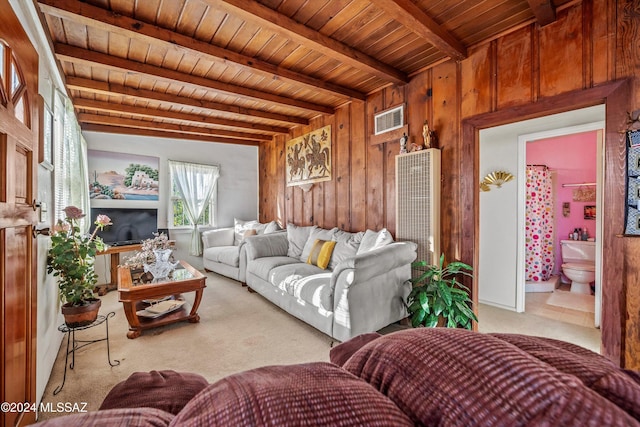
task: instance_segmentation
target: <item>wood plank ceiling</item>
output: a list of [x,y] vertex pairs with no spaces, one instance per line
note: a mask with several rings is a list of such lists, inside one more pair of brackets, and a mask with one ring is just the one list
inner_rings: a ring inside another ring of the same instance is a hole
[[463,60],[469,47],[534,21],[543,26],[555,21],[555,10],[573,0],[192,0],[37,0],[49,33],[80,123],[84,130],[256,145],[322,114],[332,114],[335,108],[353,100],[365,100],[367,95],[391,84],[405,84],[414,75],[447,59]]

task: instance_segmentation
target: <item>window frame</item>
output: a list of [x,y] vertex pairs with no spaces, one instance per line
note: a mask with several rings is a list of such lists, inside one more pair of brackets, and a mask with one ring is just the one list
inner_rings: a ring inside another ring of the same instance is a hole
[[[167,220],[168,228],[174,230],[190,230],[194,226],[191,224],[175,225],[174,210],[174,202],[177,200],[185,200],[175,193],[175,184],[171,168],[168,168],[170,190],[169,191],[168,213]],[[217,203],[218,183],[216,182],[213,192],[209,201],[209,206],[208,206],[210,214],[209,223],[198,224],[198,227],[209,228],[213,228],[217,227]],[[216,165],[203,164],[207,166],[214,166]]]

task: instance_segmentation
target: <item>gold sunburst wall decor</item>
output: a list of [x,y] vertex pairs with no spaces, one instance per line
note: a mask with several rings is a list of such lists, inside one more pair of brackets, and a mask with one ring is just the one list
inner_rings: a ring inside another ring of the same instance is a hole
[[490,186],[494,184],[497,188],[501,188],[502,184],[512,180],[514,176],[510,173],[505,171],[495,171],[491,172],[485,176],[480,184],[480,191],[490,191]]

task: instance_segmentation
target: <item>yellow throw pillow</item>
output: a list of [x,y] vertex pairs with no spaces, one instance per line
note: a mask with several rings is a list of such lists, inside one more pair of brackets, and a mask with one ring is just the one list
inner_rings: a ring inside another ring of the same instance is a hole
[[316,239],[313,245],[309,256],[306,263],[310,264],[315,265],[322,269],[326,269],[329,264],[330,259],[335,246],[337,242],[335,241],[327,241],[319,239]]

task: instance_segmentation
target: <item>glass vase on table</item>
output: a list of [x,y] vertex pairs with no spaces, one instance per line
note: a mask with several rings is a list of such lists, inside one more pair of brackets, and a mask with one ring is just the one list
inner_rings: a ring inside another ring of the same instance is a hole
[[145,272],[149,272],[153,277],[153,282],[157,282],[166,279],[179,263],[180,262],[170,262],[170,257],[173,249],[168,248],[166,249],[154,249],[153,252],[155,256],[155,262],[150,264],[144,264],[143,268]]

